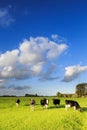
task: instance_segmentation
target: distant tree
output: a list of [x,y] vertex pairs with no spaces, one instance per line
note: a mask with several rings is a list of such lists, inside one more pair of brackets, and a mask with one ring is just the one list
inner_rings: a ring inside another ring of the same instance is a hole
[[35,97],[38,97],[38,94],[36,92]]
[[59,97],[63,97],[63,94],[59,92],[57,92],[56,96]]
[[76,92],[75,92],[79,98],[80,97],[81,97],[87,94],[87,83],[82,83],[77,85],[76,86]]
[[25,97],[29,97],[29,94],[25,94]]
[[25,96],[26,97],[37,97],[39,95],[35,94],[30,94],[26,93]]

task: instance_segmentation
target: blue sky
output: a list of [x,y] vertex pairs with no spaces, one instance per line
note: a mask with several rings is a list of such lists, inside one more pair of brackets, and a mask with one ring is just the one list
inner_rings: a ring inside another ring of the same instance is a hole
[[58,91],[62,93],[75,93],[75,88],[78,83],[87,82],[87,57],[86,59],[87,53],[87,1],[85,0],[27,0],[1,0],[0,3],[0,95],[6,94],[21,95],[25,95],[25,93],[30,93],[44,95],[55,95]]

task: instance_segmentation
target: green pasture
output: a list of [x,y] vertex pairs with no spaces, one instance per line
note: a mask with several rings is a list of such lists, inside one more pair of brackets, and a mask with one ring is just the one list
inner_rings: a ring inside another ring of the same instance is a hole
[[60,106],[56,107],[55,108],[52,102],[52,98],[54,97],[47,97],[49,100],[49,106],[47,110],[42,108],[40,105],[40,99],[43,99],[40,97],[34,97],[34,98],[36,101],[35,110],[31,112],[29,104],[30,97],[20,97],[21,102],[19,107],[18,108],[15,104],[17,98],[15,97],[0,97],[0,130],[87,130],[87,98],[69,98],[71,99],[79,102],[79,103],[82,108],[82,112],[77,111],[72,108],[69,108],[66,112],[65,107],[65,98],[60,98],[61,102]]

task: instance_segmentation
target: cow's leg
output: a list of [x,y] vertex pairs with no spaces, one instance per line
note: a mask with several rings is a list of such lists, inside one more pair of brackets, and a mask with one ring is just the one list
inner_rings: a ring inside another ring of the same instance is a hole
[[17,102],[16,104],[17,108],[19,105]]
[[76,110],[76,106],[74,106],[74,110]]
[[48,107],[48,105],[46,103],[45,106],[46,110]]
[[30,110],[33,111],[34,111],[34,105],[30,105]]

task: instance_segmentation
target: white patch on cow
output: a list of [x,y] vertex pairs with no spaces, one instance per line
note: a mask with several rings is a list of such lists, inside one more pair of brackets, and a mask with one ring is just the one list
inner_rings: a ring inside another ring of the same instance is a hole
[[17,108],[19,105],[17,102],[16,104]]
[[71,107],[69,103],[68,105],[66,105],[67,108]]
[[46,101],[46,104],[48,104],[48,98]]
[[68,104],[65,106],[66,110],[71,107],[70,104]]

